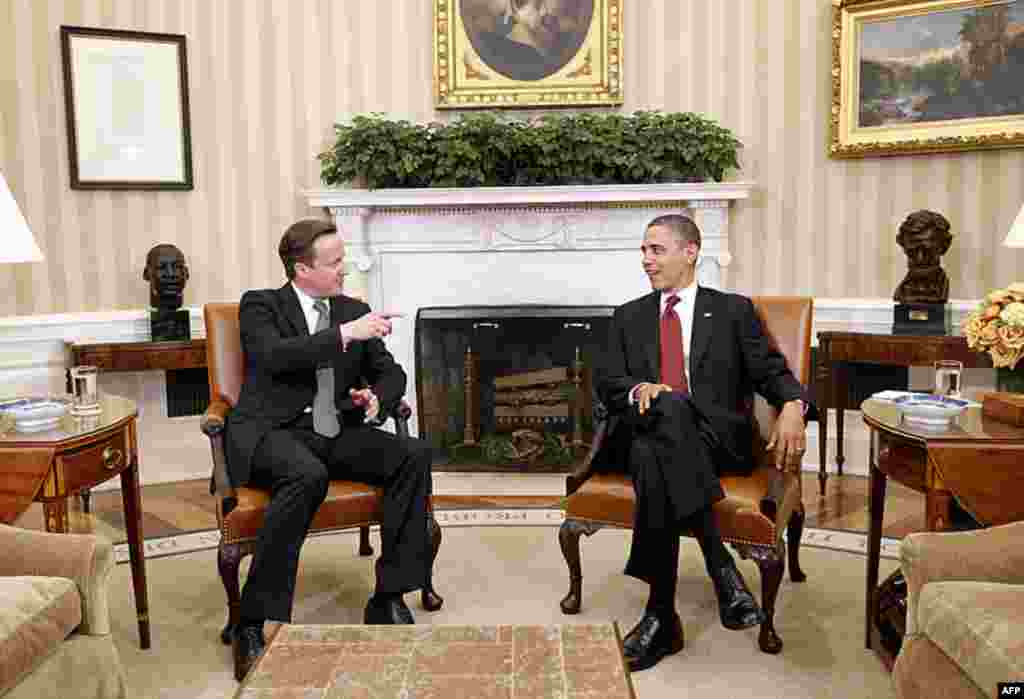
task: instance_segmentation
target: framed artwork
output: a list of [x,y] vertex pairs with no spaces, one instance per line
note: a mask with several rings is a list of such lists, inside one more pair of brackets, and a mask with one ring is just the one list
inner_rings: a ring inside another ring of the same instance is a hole
[[72,189],[148,190],[191,190],[193,185],[185,35],[177,35],[69,26],[60,26],[71,183]]
[[608,106],[623,104],[623,6],[627,0],[434,0],[434,81],[435,103],[438,108],[493,108],[497,107]]
[[832,105],[830,117],[830,156],[846,158],[1024,146],[1024,0],[833,0]]

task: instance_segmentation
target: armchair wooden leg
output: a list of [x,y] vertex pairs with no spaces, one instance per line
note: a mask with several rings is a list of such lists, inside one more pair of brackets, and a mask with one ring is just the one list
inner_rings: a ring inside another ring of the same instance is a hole
[[369,536],[369,526],[361,526],[359,530],[360,537],[359,544],[359,548],[358,552],[360,556],[373,556],[374,550],[370,543]]
[[805,510],[802,504],[793,513],[787,525],[787,548],[790,577],[793,582],[804,582],[807,578],[799,563],[799,554],[805,519]]
[[427,572],[426,584],[421,592],[421,603],[423,608],[428,611],[438,611],[442,606],[444,601],[442,597],[436,593],[433,587],[432,576],[433,567],[442,541],[442,532],[441,528],[432,514],[428,514],[428,528],[430,532],[430,537],[432,550],[430,562],[430,566]]
[[761,626],[758,641],[760,649],[765,653],[776,654],[781,651],[783,644],[774,627],[774,621],[775,605],[785,565],[785,558],[774,551],[754,554],[761,574],[762,592],[762,607],[766,617],[765,621]]
[[569,570],[570,586],[569,592],[560,602],[561,611],[565,614],[578,614],[581,608],[582,594],[582,578],[579,540],[582,533],[590,536],[602,527],[594,523],[573,519],[566,519],[560,527],[559,538],[561,549]]
[[218,548],[218,570],[226,593],[228,604],[228,621],[221,633],[221,641],[228,646],[231,642],[233,629],[239,623],[240,615],[240,599],[239,572],[240,562],[244,555],[242,546],[238,544],[221,544]]

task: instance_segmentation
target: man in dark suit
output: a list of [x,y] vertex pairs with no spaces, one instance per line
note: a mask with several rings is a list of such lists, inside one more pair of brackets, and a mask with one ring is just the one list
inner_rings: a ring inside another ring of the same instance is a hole
[[675,607],[680,532],[690,530],[697,538],[718,598],[721,621],[727,629],[743,629],[762,623],[765,617],[721,540],[711,508],[724,494],[718,479],[720,472],[752,470],[753,423],[745,408],[753,391],[761,394],[781,411],[767,448],[775,450],[776,464],[798,463],[805,449],[804,415],[806,405],[801,385],[787,368],[784,357],[771,346],[749,298],[697,286],[695,272],[700,246],[700,231],[689,217],[665,214],[648,224],[641,248],[643,266],[654,292],[617,308],[611,323],[609,345],[597,378],[598,395],[610,412],[622,416],[603,450],[594,457],[597,470],[619,462],[629,464],[637,502],[631,549],[625,573],[651,584],[645,615],[624,639],[624,651],[631,671],[642,670],[683,649],[683,628]]
[[376,563],[376,588],[363,613],[365,624],[414,623],[401,595],[424,586],[430,564],[426,506],[431,488],[431,453],[423,440],[404,440],[366,423],[398,404],[406,389],[406,375],[380,339],[390,334],[392,314],[372,312],[365,303],[342,294],[345,244],[333,225],[317,220],[302,220],[288,228],[280,241],[279,252],[289,282],[281,288],[245,292],[239,309],[241,342],[245,357],[245,378],[237,404],[228,417],[226,446],[228,473],[235,487],[254,482],[272,493],[241,599],[240,622],[234,633],[235,676],[241,679],[264,649],[263,621],[290,621],[299,553],[315,512],[326,496],[329,479],[342,477],[383,487],[382,552]]

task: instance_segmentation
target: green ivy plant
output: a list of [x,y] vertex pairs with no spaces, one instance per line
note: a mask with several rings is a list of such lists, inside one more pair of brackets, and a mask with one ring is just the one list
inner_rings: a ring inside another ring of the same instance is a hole
[[384,188],[575,185],[721,181],[729,170],[738,168],[738,150],[743,146],[731,131],[698,114],[639,111],[630,116],[615,114],[548,114],[529,120],[505,118],[489,113],[463,115],[452,123],[420,125],[403,120],[389,120],[379,113],[355,116],[349,124],[335,124],[336,141],[330,149],[318,155],[323,183],[330,186],[349,185]]

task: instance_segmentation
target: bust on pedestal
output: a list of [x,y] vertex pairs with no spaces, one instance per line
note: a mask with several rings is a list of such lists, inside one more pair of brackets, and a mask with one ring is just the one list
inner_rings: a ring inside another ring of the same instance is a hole
[[942,215],[934,211],[920,210],[910,214],[900,226],[897,241],[907,255],[908,269],[907,274],[896,290],[894,296],[895,300],[893,334],[944,335],[950,332],[949,291],[949,279],[940,264],[941,256],[947,252],[952,242],[949,221]]
[[191,339],[189,311],[180,309],[183,302],[183,291],[190,274],[183,253],[173,244],[160,244],[155,246],[148,252],[143,277],[150,285],[150,300],[151,340],[156,341],[186,341]]

